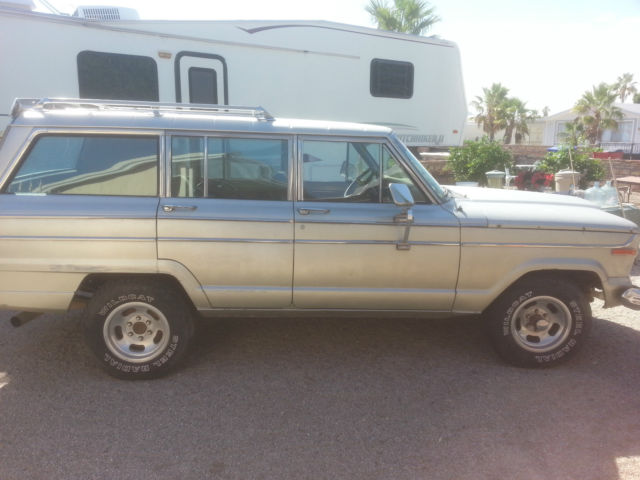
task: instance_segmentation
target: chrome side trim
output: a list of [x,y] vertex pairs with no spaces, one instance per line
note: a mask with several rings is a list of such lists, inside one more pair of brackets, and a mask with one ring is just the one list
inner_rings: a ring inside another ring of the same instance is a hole
[[[126,215],[116,214],[112,216],[102,215],[90,216],[86,215],[80,216],[72,214],[64,215],[59,214],[55,215],[43,215],[39,213],[31,215],[21,213],[20,215],[4,214],[0,213],[0,218],[7,218],[17,220],[51,220],[62,219],[85,220],[144,220],[155,221],[155,217],[151,217],[145,214],[135,215]],[[155,198],[153,197],[131,197],[134,198]]]
[[150,242],[154,242],[156,241],[155,237],[93,237],[71,236],[12,236],[2,235],[0,237],[0,241],[6,240],[8,241],[12,240],[29,241],[44,241],[42,240],[51,241],[105,241]]
[[208,292],[214,292],[218,291],[222,292],[226,291],[241,292],[245,292],[249,293],[258,291],[262,293],[271,292],[292,292],[292,286],[281,287],[267,286],[258,285],[254,286],[213,286],[209,285],[201,287]]
[[[159,237],[157,241],[172,242],[199,242],[222,243],[261,243],[300,244],[326,244],[331,245],[335,244],[358,245],[396,245],[397,241],[357,240],[298,240],[272,239],[227,238],[197,237]],[[417,241],[408,243],[411,245],[422,246],[438,246],[459,247],[459,243],[443,242],[426,242]]]
[[159,237],[157,241],[170,242],[198,242],[221,243],[260,243],[283,244],[293,244],[293,240],[285,239],[259,239],[237,238],[220,238],[198,237]]
[[[354,221],[349,219],[342,221],[333,219],[329,221],[325,221],[321,218],[313,217],[304,217],[304,218],[296,221],[297,224],[310,224],[333,225],[351,225],[355,226],[364,225],[393,226],[399,226],[399,224],[393,221]],[[438,224],[416,223],[412,223],[412,227],[445,228],[455,229],[458,230],[459,226],[451,224]]]
[[479,247],[508,248],[622,248],[630,246],[633,242],[633,238],[632,238],[624,244],[614,244],[610,245],[606,244],[555,244],[533,243],[510,243],[472,242],[464,242],[460,245],[463,247]]
[[261,218],[236,218],[214,217],[207,216],[207,217],[188,216],[173,215],[169,216],[161,217],[162,220],[185,220],[205,222],[246,222],[280,224],[292,224],[294,223],[293,219],[283,220],[272,220]]
[[395,318],[442,318],[473,314],[477,314],[480,312],[457,312],[446,310],[383,310],[377,309],[373,310],[355,309],[322,309],[300,308],[291,306],[291,307],[272,309],[249,309],[227,308],[199,308],[198,312],[205,317],[215,317],[220,316],[229,317],[231,316],[239,318],[246,317],[295,317],[300,316],[307,317],[333,315],[341,315],[358,317],[360,316],[368,318],[376,317],[387,318],[392,315]]
[[406,288],[360,288],[338,287],[300,287],[294,286],[294,292],[299,292],[326,293],[336,292],[343,293],[365,293],[396,294],[400,293],[415,294],[449,294],[453,291],[449,289],[428,289]]
[[[374,240],[296,240],[295,244],[342,244],[365,245],[396,245],[398,241]],[[407,243],[411,245],[440,246],[447,246],[460,247],[459,243],[451,242],[437,242],[415,241],[411,241]]]

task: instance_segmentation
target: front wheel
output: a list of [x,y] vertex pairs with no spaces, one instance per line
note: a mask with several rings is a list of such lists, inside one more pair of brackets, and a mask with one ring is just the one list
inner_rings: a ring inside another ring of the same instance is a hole
[[489,335],[496,350],[509,363],[523,367],[543,367],[552,366],[567,360],[573,356],[584,343],[591,325],[591,310],[584,293],[573,285],[558,280],[548,279],[532,279],[515,285],[502,294],[485,314]]
[[193,333],[193,317],[190,307],[181,295],[174,290],[160,283],[145,283],[134,281],[110,282],[100,288],[88,304],[84,324],[85,337],[89,346],[108,373],[119,378],[140,379],[162,376],[179,363],[186,352]]

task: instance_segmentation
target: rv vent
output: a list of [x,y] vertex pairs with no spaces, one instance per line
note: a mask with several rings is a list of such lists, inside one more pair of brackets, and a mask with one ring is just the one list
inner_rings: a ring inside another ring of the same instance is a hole
[[83,6],[77,8],[73,15],[73,16],[91,20],[105,21],[124,20],[139,20],[139,15],[135,9],[120,7],[86,6]]

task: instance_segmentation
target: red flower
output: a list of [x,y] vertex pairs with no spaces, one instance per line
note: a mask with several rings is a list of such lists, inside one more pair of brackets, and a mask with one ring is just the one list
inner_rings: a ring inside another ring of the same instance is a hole
[[519,173],[515,180],[515,184],[519,190],[527,190],[540,191],[549,186],[554,178],[553,174],[548,174],[541,171],[537,171],[533,172],[529,171]]

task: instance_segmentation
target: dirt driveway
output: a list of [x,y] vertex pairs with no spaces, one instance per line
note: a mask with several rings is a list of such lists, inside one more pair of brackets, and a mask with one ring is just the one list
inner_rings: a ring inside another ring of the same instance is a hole
[[595,305],[595,323],[590,344],[572,363],[550,370],[523,370],[504,365],[491,351],[476,318],[451,321],[308,319],[214,321],[202,332],[186,367],[168,378],[147,382],[129,382],[110,379],[95,365],[80,337],[77,317],[47,316],[18,329],[9,327],[7,314],[0,316],[0,480],[47,479],[296,479],[401,480],[476,479],[640,479],[640,314],[619,308],[604,311]]

